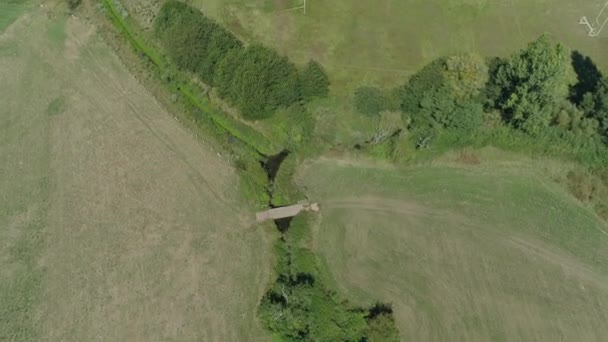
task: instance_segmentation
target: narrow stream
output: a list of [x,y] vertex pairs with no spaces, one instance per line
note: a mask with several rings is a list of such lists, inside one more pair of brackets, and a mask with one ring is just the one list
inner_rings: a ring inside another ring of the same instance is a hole
[[273,182],[280,169],[281,165],[286,158],[290,155],[290,151],[286,149],[275,155],[269,156],[267,157],[266,161],[260,161],[261,166],[263,167],[267,175],[269,182]]

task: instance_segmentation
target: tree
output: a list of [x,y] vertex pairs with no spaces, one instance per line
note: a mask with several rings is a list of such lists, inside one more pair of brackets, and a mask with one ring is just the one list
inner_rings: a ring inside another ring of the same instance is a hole
[[230,50],[242,48],[242,43],[231,33],[212,20],[206,17],[197,9],[183,3],[174,1],[169,1],[162,6],[155,22],[155,34],[159,36],[164,47],[172,61],[181,69],[196,72],[203,81],[209,85],[213,85],[215,72],[220,61],[227,55]]
[[586,107],[586,114],[591,118],[595,119],[599,124],[599,132],[606,138],[608,138],[608,78],[602,79],[594,93],[588,93],[585,97]]
[[327,97],[329,90],[329,85],[330,83],[328,77],[320,64],[313,60],[310,60],[305,69],[301,72],[302,91],[304,99],[309,99],[315,97]]
[[169,1],[162,6],[155,21],[155,33],[160,39],[171,60],[181,69],[192,71],[196,71],[201,61],[205,56],[210,35],[213,30],[213,23],[202,15],[202,13],[188,5],[175,1]]
[[212,86],[214,85],[214,76],[220,61],[225,58],[229,51],[236,49],[242,49],[242,44],[236,37],[226,30],[218,25],[214,23],[211,25],[212,31],[209,36],[208,42],[203,55],[198,64],[197,71],[199,76],[203,81]]
[[474,54],[459,54],[445,58],[444,67],[442,73],[442,77],[449,86],[454,97],[458,100],[469,100],[478,97],[481,91],[485,86],[488,80],[488,67],[484,60],[481,56]]
[[270,116],[278,107],[287,107],[304,99],[302,82],[306,84],[306,98],[327,95],[329,82],[320,65],[311,61],[301,76],[293,63],[273,50],[259,45],[253,45],[244,49],[242,44],[235,36],[212,20],[204,16],[198,9],[175,0],[169,0],[161,8],[155,22],[155,31],[170,59],[179,69],[197,73],[201,80],[211,86],[215,86],[219,95],[237,107],[246,119],[260,119]]
[[246,49],[240,57],[240,64],[236,69],[230,86],[235,105],[239,108],[244,116],[249,119],[260,119],[270,116],[274,110],[281,106],[288,106],[302,99],[302,90],[297,68],[286,57],[278,55],[275,51],[259,45],[252,45]]
[[165,38],[163,44],[171,60],[181,69],[192,71],[197,71],[200,61],[204,58],[206,51],[206,44],[208,37],[208,31],[205,30],[205,24],[189,22],[188,24],[180,25],[173,25],[169,27],[165,33]]
[[233,80],[237,69],[241,63],[242,57],[245,51],[244,49],[233,49],[228,52],[218,64],[214,76],[214,84],[220,97],[224,98],[232,102],[236,102],[237,98],[237,94],[233,92]]
[[491,77],[489,94],[494,97],[493,102],[497,109],[501,110],[508,122],[531,133],[538,133],[551,122],[555,109],[567,95],[568,87],[568,52],[561,44],[554,45],[548,35],[543,35],[525,49],[514,55],[510,59],[496,62]]
[[488,69],[483,59],[476,55],[458,55],[436,60],[432,62],[416,74],[412,76],[403,88],[402,97],[402,110],[411,115],[414,125],[420,128],[425,127],[434,130],[439,128],[454,129],[469,132],[479,127],[483,120],[483,108],[480,97],[481,92],[484,87],[488,77],[487,73]]
[[568,130],[578,135],[589,137],[598,134],[598,121],[592,117],[586,117],[584,112],[568,101],[564,101],[555,115],[555,124],[560,127]]

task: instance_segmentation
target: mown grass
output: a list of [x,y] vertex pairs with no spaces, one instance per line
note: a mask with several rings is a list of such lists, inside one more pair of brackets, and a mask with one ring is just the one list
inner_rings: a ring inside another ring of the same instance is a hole
[[301,184],[307,187],[310,196],[321,203],[322,213],[315,239],[317,248],[337,282],[351,297],[361,301],[382,300],[393,303],[398,327],[403,340],[463,341],[514,340],[554,341],[578,339],[588,341],[600,340],[608,333],[603,322],[608,314],[608,230],[591,209],[583,206],[551,179],[567,171],[571,166],[557,162],[509,156],[483,152],[477,156],[480,164],[468,165],[456,154],[422,165],[405,169],[383,169],[363,164],[326,161],[313,162],[301,175]]
[[[4,39],[0,35],[0,51],[5,47],[12,52],[0,57],[0,77],[4,80],[0,85],[0,138],[0,229],[0,341],[33,341],[39,338],[35,317],[35,313],[41,297],[43,271],[39,259],[44,250],[43,237],[48,205],[49,193],[52,186],[49,176],[50,149],[49,142],[49,117],[46,112],[48,96],[52,96],[55,91],[49,91],[43,96],[37,96],[24,101],[24,94],[30,94],[32,89],[40,90],[49,74],[49,68],[23,49],[23,43]],[[23,63],[31,64],[29,69],[21,69]],[[14,70],[23,70],[17,79]],[[1,9],[7,4],[0,4]]]
[[2,32],[20,16],[25,13],[29,5],[29,0],[3,0],[0,4],[0,33]]

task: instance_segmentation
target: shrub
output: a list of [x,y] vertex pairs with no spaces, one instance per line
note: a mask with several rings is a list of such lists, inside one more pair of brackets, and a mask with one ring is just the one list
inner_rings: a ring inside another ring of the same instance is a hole
[[586,115],[598,121],[600,134],[602,134],[604,138],[608,138],[608,79],[601,79],[601,81],[593,93],[587,93],[584,97],[583,103],[584,107],[582,109],[586,111]]
[[327,97],[329,90],[329,81],[328,77],[320,64],[315,61],[311,60],[301,74],[302,90],[303,96],[306,100],[314,97]]
[[442,71],[444,67],[443,59],[439,59],[434,61],[427,65],[417,73],[412,76],[406,83],[403,88],[401,104],[402,110],[407,113],[415,113],[419,111],[429,92],[438,92],[444,82],[441,79]]
[[556,114],[554,118],[554,124],[560,127],[568,130],[578,135],[588,136],[589,137],[597,134],[599,125],[598,122],[595,118],[585,117],[585,113],[568,101],[564,101]]

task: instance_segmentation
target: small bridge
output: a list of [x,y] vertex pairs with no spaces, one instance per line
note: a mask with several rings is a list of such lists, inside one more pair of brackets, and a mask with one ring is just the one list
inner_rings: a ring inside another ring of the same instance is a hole
[[290,206],[289,206],[270,209],[262,212],[258,212],[256,215],[257,222],[264,222],[270,220],[274,220],[286,218],[295,216],[304,211],[319,212],[319,205],[316,203],[311,203],[305,202]]

